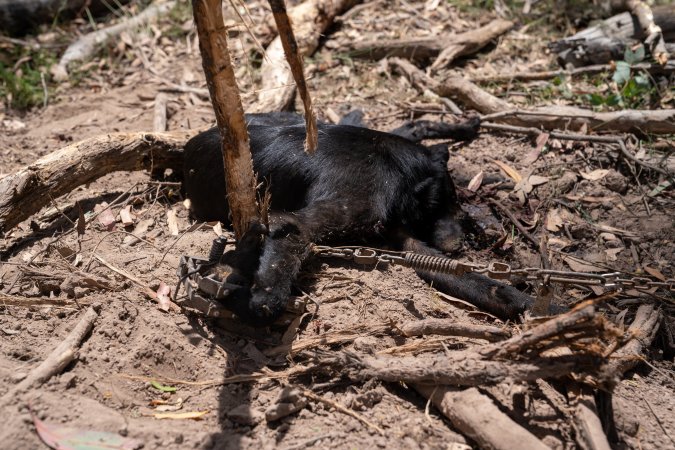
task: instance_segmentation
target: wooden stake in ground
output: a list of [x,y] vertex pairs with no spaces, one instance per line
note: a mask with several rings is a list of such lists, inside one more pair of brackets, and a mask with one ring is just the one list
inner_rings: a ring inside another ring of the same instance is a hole
[[[318,47],[321,36],[330,26],[337,15],[349,9],[361,0],[306,0],[290,9],[289,13],[290,19],[294,26],[294,31],[300,54],[306,56],[312,55]],[[266,56],[261,67],[262,86],[252,112],[265,112],[285,110],[289,107],[293,99],[295,88],[292,75],[285,61],[281,40],[278,36],[266,47]]]
[[305,111],[306,132],[305,149],[308,153],[314,153],[318,145],[318,135],[316,117],[312,107],[311,99],[304,75],[302,56],[299,51],[298,46],[287,12],[284,0],[268,0],[276,23],[282,45],[294,79],[303,103]]
[[253,223],[260,222],[260,213],[257,206],[255,194],[256,180],[253,171],[253,167],[245,118],[227,42],[227,31],[224,25],[221,0],[192,0],[193,14],[198,33],[203,66],[218,126],[222,139],[222,147],[226,179],[227,199],[230,208],[235,236],[239,239]]

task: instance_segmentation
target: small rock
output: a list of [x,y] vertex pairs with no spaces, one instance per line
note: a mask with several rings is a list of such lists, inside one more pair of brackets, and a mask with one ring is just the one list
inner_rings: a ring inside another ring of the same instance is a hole
[[242,425],[256,425],[261,419],[261,415],[256,411],[251,409],[250,405],[246,404],[243,404],[238,406],[231,410],[227,413],[227,417],[233,422]]
[[620,194],[624,194],[628,190],[629,184],[627,178],[620,173],[612,169],[607,174],[602,180],[602,184],[608,189],[612,191]]
[[281,392],[276,403],[267,408],[265,412],[265,418],[267,422],[273,422],[303,409],[308,403],[306,398],[299,389],[293,389],[286,386]]
[[552,186],[555,192],[559,194],[565,194],[573,189],[577,181],[577,174],[570,171],[565,171],[563,175],[552,183]]
[[17,383],[21,381],[27,377],[27,373],[25,372],[14,372],[10,377],[11,382],[13,383]]
[[76,384],[78,380],[75,374],[71,372],[67,372],[63,374],[62,374],[59,379],[62,384],[68,389],[75,387]]

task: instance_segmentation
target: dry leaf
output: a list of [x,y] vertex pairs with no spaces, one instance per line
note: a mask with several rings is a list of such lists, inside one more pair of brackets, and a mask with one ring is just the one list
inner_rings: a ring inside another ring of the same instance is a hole
[[607,249],[605,250],[606,256],[606,261],[608,262],[612,262],[617,260],[617,254],[624,250],[624,248],[623,247],[619,247],[617,248]]
[[563,225],[565,223],[560,215],[560,211],[559,208],[554,208],[556,209],[549,210],[547,214],[546,221],[546,226],[545,224],[547,230],[553,232],[558,232]]
[[134,224],[135,218],[131,211],[131,205],[127,205],[121,210],[120,211],[120,219],[124,227],[130,226]]
[[472,178],[467,187],[469,191],[475,192],[480,188],[484,176],[484,172],[481,170]]
[[175,236],[179,234],[179,228],[178,226],[176,213],[174,209],[171,209],[167,211],[167,221],[168,227],[170,231],[170,234]]
[[528,181],[532,186],[536,186],[547,183],[549,181],[549,177],[538,176],[536,175],[532,175],[528,177]]
[[156,296],[158,304],[158,308],[164,312],[168,312],[172,307],[173,303],[171,300],[171,288],[162,281],[156,292]]
[[563,260],[573,271],[578,272],[604,272],[605,270],[604,268],[593,265],[593,263],[575,258],[569,257],[564,257]]
[[221,236],[223,235],[222,225],[220,222],[216,222],[214,226],[213,224],[213,230],[216,235],[220,237]]
[[609,169],[596,169],[589,173],[580,172],[580,175],[585,179],[591,181],[595,181],[599,180],[603,178],[609,173]]
[[646,266],[644,268],[645,272],[646,272],[653,277],[661,281],[665,281],[666,277],[657,269]]
[[497,160],[493,160],[493,162],[499,166],[506,174],[508,176],[515,182],[518,183],[522,181],[522,177],[519,173],[518,171],[504,163],[501,162]]
[[137,238],[142,238],[147,232],[150,227],[154,225],[154,219],[150,218],[140,221],[136,226],[132,232],[134,236],[126,236],[123,241],[123,246],[131,246],[140,241]]
[[113,229],[116,221],[115,216],[110,209],[108,203],[104,202],[100,204],[97,204],[94,208],[94,212],[98,213],[97,220],[100,225],[107,230],[110,231]]
[[527,167],[534,163],[538,159],[541,154],[543,148],[548,141],[549,137],[549,133],[540,133],[536,139],[536,147],[526,155],[526,156],[521,162],[522,165]]

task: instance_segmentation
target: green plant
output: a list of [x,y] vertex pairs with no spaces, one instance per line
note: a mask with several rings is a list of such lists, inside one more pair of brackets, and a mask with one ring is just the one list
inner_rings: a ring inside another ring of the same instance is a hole
[[49,88],[48,84],[49,76],[48,68],[55,60],[53,54],[43,50],[33,50],[22,48],[5,61],[0,61],[0,96],[9,108],[20,110],[26,110],[37,105],[41,105],[45,100],[45,94],[49,95]]
[[634,50],[630,48],[626,48],[624,55],[624,60],[616,62],[616,67],[612,77],[612,81],[616,87],[610,94],[604,95],[596,93],[588,95],[587,100],[594,106],[601,106],[625,108],[637,108],[642,107],[649,103],[654,92],[654,88],[646,72],[633,69],[632,66],[645,60],[645,48],[641,45]]

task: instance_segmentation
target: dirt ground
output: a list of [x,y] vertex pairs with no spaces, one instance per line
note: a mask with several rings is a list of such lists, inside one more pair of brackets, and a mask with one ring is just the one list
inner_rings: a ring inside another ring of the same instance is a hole
[[[286,355],[266,356],[264,339],[233,335],[213,321],[175,311],[162,312],[140,285],[112,271],[101,259],[155,290],[163,283],[173,288],[177,282],[176,269],[181,255],[206,256],[219,227],[193,227],[176,184],[151,181],[149,174],[115,172],[52,201],[50,206],[4,235],[0,243],[0,293],[27,298],[34,306],[0,306],[0,397],[21,380],[63,340],[90,304],[100,307],[99,317],[74,362],[42,386],[2,406],[1,449],[42,448],[31,414],[51,426],[107,431],[139,441],[148,449],[217,448],[318,448],[459,449],[476,444],[453,429],[449,421],[406,385],[375,382],[352,384],[339,380],[304,378],[298,385],[353,410],[386,431],[382,433],[327,405],[312,401],[298,413],[267,424],[263,413],[280,397],[285,381],[219,384],[223,377],[291,367],[296,363]],[[674,277],[675,230],[672,188],[654,196],[644,195],[656,185],[654,176],[634,175],[615,150],[603,144],[551,142],[549,151],[530,164],[525,159],[537,145],[530,137],[484,130],[475,142],[452,145],[449,168],[459,188],[465,208],[484,230],[489,243],[465,243],[464,259],[480,262],[500,260],[518,267],[539,266],[539,254],[486,199],[495,198],[527,226],[540,230],[552,215],[565,225],[548,232],[550,257],[555,268],[580,270],[570,255],[588,263],[632,273]],[[59,85],[48,105],[25,113],[1,111],[0,178],[69,143],[117,131],[147,131],[153,128],[154,99],[161,90],[169,96],[168,130],[205,128],[215,121],[209,101],[195,94],[171,89],[174,84],[205,88],[196,36],[190,20],[178,23],[173,15],[120,40],[100,53],[78,82]],[[444,2],[412,2],[384,0],[346,17],[326,38],[320,50],[307,62],[315,108],[323,120],[361,108],[371,128],[389,130],[411,118],[454,120],[434,97],[426,97],[377,62],[355,59],[337,50],[348,39],[463,32],[496,17],[491,13],[476,16]],[[462,323],[501,324],[495,319],[444,300],[409,269],[397,267],[363,268],[321,260],[310,263],[299,282],[297,295],[320,305],[317,312],[301,324],[299,339],[368,325],[430,317],[453,318]],[[642,365],[627,374],[613,393],[613,409],[622,422],[617,424],[616,448],[666,449],[675,447],[675,370],[660,333]],[[553,448],[576,448],[572,422],[550,405],[535,384],[507,383],[483,389],[510,416]],[[459,71],[468,77],[555,68],[554,58],[544,50],[548,37],[522,29],[506,34],[494,44],[436,77]],[[258,65],[253,40],[243,31],[234,40],[245,108],[254,102]],[[630,324],[637,304],[656,300],[672,323],[673,302],[623,294],[607,303],[603,310],[610,319]],[[527,203],[522,207],[513,191],[514,184],[493,160],[548,179],[527,194]],[[92,222],[79,242],[75,232],[53,240],[73,228],[78,200],[86,217],[104,202],[112,204],[113,223]],[[390,336],[362,335],[345,347],[374,353],[403,343]],[[105,281],[107,288],[64,287],[64,279],[85,272]],[[160,403],[176,406],[176,412],[207,412],[199,420],[154,418]],[[568,305],[589,295],[578,288],[557,288],[555,303]],[[516,103],[530,94],[526,85],[492,90]],[[250,3],[252,20],[261,25],[267,15],[261,3]],[[477,341],[450,336],[443,341],[448,348],[463,348]],[[482,169],[485,183],[476,194],[465,188]],[[134,224],[125,228],[117,215],[130,205]],[[166,393],[151,384],[154,379],[177,389]],[[603,178],[581,177],[598,169],[610,169]],[[178,233],[173,235],[167,218],[175,213]],[[50,306],[38,303],[40,299],[63,300]],[[127,234],[136,230],[144,240],[134,240]],[[370,20],[375,9],[382,20]]]

